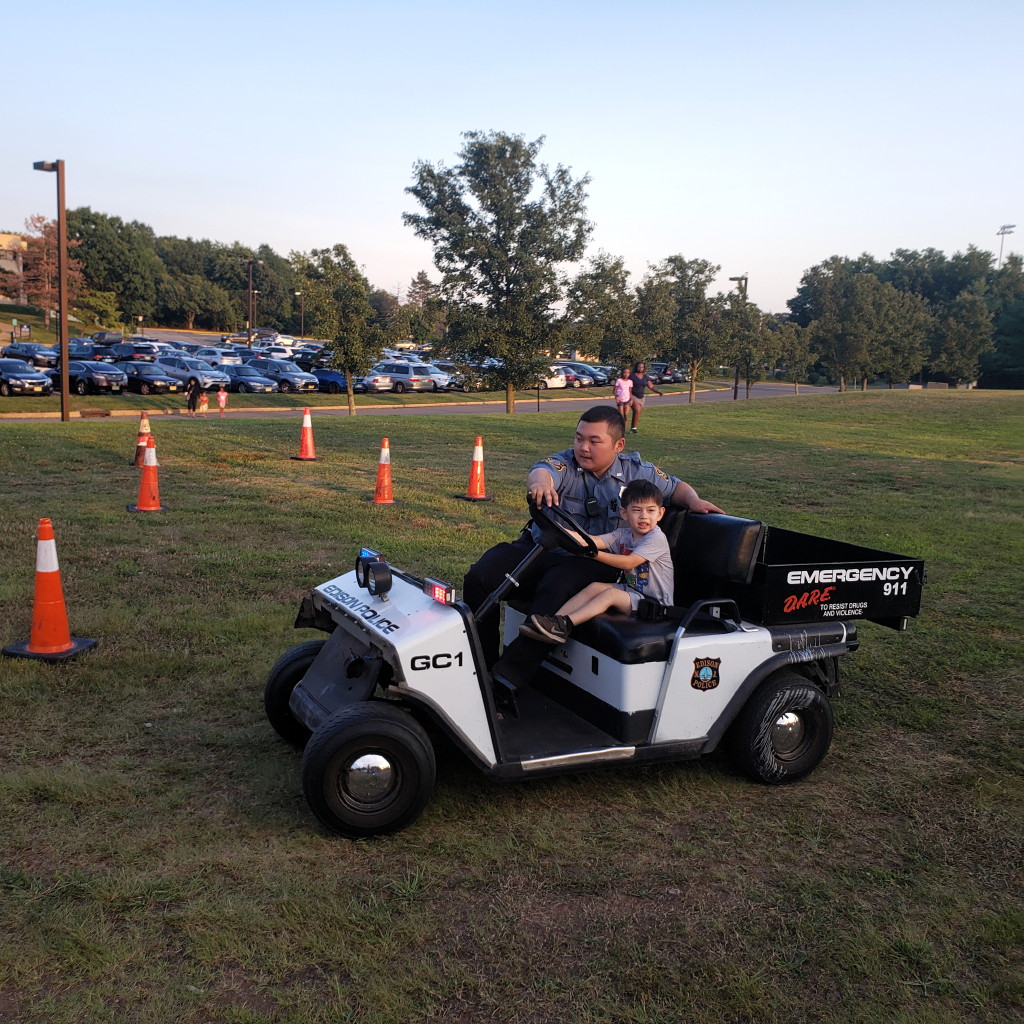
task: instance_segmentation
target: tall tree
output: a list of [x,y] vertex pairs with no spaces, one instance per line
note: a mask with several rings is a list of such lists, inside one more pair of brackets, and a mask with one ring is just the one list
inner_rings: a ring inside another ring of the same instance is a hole
[[[14,276],[14,287],[25,294],[29,301],[43,310],[45,326],[49,329],[51,312],[57,307],[59,299],[58,257],[58,241],[57,222],[36,214],[26,220],[26,246],[22,258],[22,272]],[[70,255],[80,246],[76,240],[68,239],[65,270],[68,302],[71,306],[83,290],[84,284],[81,261]]]
[[660,354],[663,358],[687,366],[690,377],[689,402],[696,401],[696,383],[705,365],[721,352],[725,333],[725,298],[720,295],[708,297],[707,290],[721,268],[701,259],[689,260],[677,254],[652,267],[650,273],[638,290],[638,315],[641,337],[645,339],[650,354]]
[[349,414],[355,416],[354,378],[366,372],[375,362],[380,350],[381,338],[373,323],[376,314],[370,302],[370,287],[345,245],[337,244],[330,249],[312,250],[308,253],[293,252],[290,258],[301,289],[306,299],[307,323],[312,325],[318,336],[332,339],[326,348],[332,366],[345,372]]
[[412,280],[407,291],[406,302],[403,308],[408,333],[417,347],[433,346],[442,342],[445,336],[447,325],[447,308],[438,285],[431,281],[426,271],[420,270]]
[[605,363],[617,362],[628,363],[643,357],[644,353],[640,351],[635,292],[629,285],[629,274],[621,258],[602,252],[590,260],[588,265],[568,284],[565,318],[566,342],[582,354],[598,358]]
[[932,366],[947,376],[953,384],[963,384],[975,381],[980,373],[980,356],[992,348],[993,340],[993,316],[985,300],[983,287],[979,284],[962,292],[953,302],[948,304],[938,321],[936,332],[936,346]]
[[448,342],[465,354],[488,354],[504,360],[500,375],[505,385],[507,413],[515,412],[515,389],[533,382],[543,351],[550,343],[554,307],[562,294],[558,267],[581,259],[592,228],[585,215],[587,176],[574,181],[569,170],[560,165],[552,171],[537,160],[544,138],[527,143],[522,136],[496,132],[468,132],[454,169],[421,161],[415,165],[414,184],[406,189],[426,212],[403,214],[404,222],[433,245],[435,264],[443,275],[442,286],[454,309]]

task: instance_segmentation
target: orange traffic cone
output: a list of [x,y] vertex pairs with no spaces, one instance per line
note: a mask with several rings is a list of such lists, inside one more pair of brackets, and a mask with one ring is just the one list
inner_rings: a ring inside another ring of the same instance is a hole
[[155,441],[152,435],[149,435],[141,477],[137,504],[127,506],[129,512],[167,511],[166,507],[162,506],[160,502]]
[[482,437],[476,436],[468,486],[466,494],[458,496],[470,501],[487,501],[491,499],[486,496],[484,478],[484,466]]
[[147,438],[151,435],[151,431],[147,413],[146,411],[141,411],[140,420],[138,431],[133,465],[140,468],[144,463],[145,452],[147,445]]
[[311,418],[310,412],[309,408],[305,408],[303,418],[300,446],[300,452],[298,456],[291,456],[292,459],[304,461],[315,461],[316,459]]
[[69,629],[51,520],[44,518],[39,521],[36,563],[35,591],[30,639],[4,648],[3,655],[51,661],[65,660],[97,645],[95,639],[71,638]]
[[382,439],[375,493],[373,499],[373,503],[380,504],[390,504],[394,503],[392,487],[390,451],[389,438]]

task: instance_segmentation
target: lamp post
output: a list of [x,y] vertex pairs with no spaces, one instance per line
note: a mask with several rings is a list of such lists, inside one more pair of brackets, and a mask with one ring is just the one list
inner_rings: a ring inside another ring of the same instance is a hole
[[[747,295],[748,275],[745,274],[729,278],[730,281],[737,283],[737,289],[742,303],[746,303]],[[738,400],[739,379],[740,375],[739,359],[737,358],[735,367],[733,400]]]
[[241,264],[247,264],[248,268],[248,289],[246,330],[247,334],[247,347],[251,348],[252,341],[253,323],[255,315],[253,284],[253,269],[255,265],[263,265],[264,261],[252,258],[240,258],[236,261]]
[[43,171],[56,173],[57,191],[57,224],[58,238],[57,251],[58,273],[58,321],[60,364],[61,413],[61,420],[65,422],[70,420],[70,399],[68,359],[66,257],[67,241],[64,164],[64,160],[33,162],[33,169]]
[[300,340],[304,340],[304,293],[301,291],[295,291],[294,295],[300,298]]
[[1012,224],[1003,224],[997,233],[1000,238],[1000,248],[999,259],[997,269],[1000,269],[1003,261],[1003,247],[1005,236],[1013,233],[1013,229],[1017,226]]

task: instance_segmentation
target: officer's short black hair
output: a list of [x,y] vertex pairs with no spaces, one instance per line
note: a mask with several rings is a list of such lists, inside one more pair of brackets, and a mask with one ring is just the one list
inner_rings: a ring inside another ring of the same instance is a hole
[[580,417],[579,423],[606,423],[609,434],[614,442],[624,436],[625,423],[617,408],[613,406],[599,405],[586,410]]
[[633,503],[655,502],[660,505],[664,505],[664,497],[660,489],[652,481],[641,479],[636,479],[625,486],[620,496],[620,508],[624,509]]

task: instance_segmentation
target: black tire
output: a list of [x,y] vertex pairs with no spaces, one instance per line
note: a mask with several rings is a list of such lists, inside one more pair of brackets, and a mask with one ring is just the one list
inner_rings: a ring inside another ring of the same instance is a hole
[[310,730],[294,716],[289,707],[289,701],[295,686],[299,683],[327,640],[323,639],[304,642],[294,646],[281,655],[270,671],[264,688],[264,707],[267,718],[277,733],[288,742],[301,749],[306,745],[311,734]]
[[292,389],[291,384],[286,380],[280,380],[279,383],[279,393],[289,393]]
[[831,705],[825,694],[802,676],[792,671],[785,671],[776,674],[762,684],[747,702],[731,728],[730,743],[733,755],[740,768],[754,780],[775,785],[794,782],[810,774],[824,758],[831,744],[834,722]]
[[340,385],[336,382],[330,381],[327,388],[329,394],[336,395],[340,393],[341,389]]
[[74,388],[75,392],[80,396],[85,396],[88,392],[88,387],[86,382],[83,378],[76,381]]
[[149,395],[151,392],[151,388],[149,384],[142,382],[139,387],[139,393],[143,395]]
[[406,391],[406,386],[404,382],[399,381],[394,384],[394,392],[398,394],[404,394]]
[[236,387],[237,393],[242,394],[248,392],[248,388],[245,383],[239,382]]
[[541,380],[538,385],[540,389],[545,390],[549,387],[546,380]]
[[0,396],[9,397],[11,393],[11,389],[9,385],[5,382],[0,382]]
[[302,787],[306,799],[320,823],[333,832],[353,839],[396,832],[415,821],[432,795],[436,771],[434,751],[426,732],[407,711],[380,701],[363,701],[337,711],[316,731],[305,750],[302,766]]

